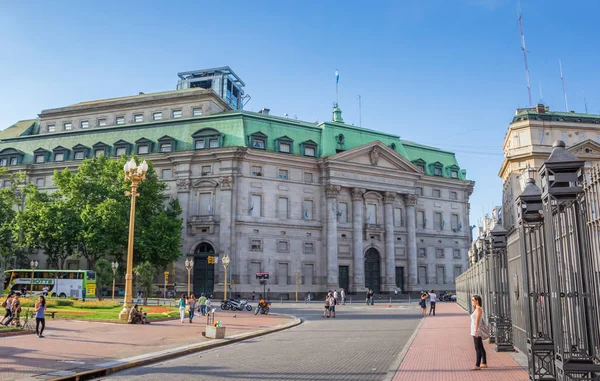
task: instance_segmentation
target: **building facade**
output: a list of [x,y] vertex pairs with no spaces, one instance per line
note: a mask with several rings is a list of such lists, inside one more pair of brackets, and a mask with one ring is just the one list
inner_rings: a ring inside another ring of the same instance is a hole
[[[335,107],[332,122],[312,123],[270,115],[266,108],[257,113],[235,108],[210,86],[183,85],[180,81],[179,90],[88,102],[42,111],[37,119],[19,122],[0,133],[0,164],[12,171],[26,171],[29,180],[43,189],[53,190],[52,174],[55,169],[76,168],[81,160],[101,155],[116,157],[133,153],[152,161],[160,178],[168,184],[165,197],[178,199],[183,209],[184,231],[182,235],[181,259],[169,267],[169,283],[176,281],[184,290],[187,279],[184,260],[194,258],[192,285],[194,292],[222,294],[224,280],[223,265],[209,263],[208,256],[220,258],[227,254],[231,260],[228,283],[235,294],[263,292],[255,273],[269,272],[268,288],[273,296],[289,297],[295,292],[297,278],[299,292],[318,294],[330,289],[343,287],[350,292],[365,292],[369,287],[380,293],[427,289],[454,290],[454,278],[468,268],[469,232],[469,201],[474,185],[459,166],[453,153],[402,140],[398,136],[344,124],[339,107]],[[226,73],[234,84],[244,84],[228,67]],[[195,71],[179,77],[193,83]],[[69,266],[85,268],[86,264],[74,259]],[[242,102],[243,92],[233,92]]]

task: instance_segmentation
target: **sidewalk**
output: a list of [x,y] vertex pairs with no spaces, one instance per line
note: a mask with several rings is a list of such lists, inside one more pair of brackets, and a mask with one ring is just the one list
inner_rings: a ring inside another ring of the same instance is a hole
[[394,377],[392,381],[428,381],[432,380],[441,381],[445,380],[468,381],[528,381],[528,372],[519,366],[510,353],[499,353],[495,351],[495,345],[485,343],[488,364],[489,368],[476,371],[469,370],[475,365],[475,353],[473,341],[469,334],[470,322],[468,314],[455,303],[438,303],[436,307],[437,316],[427,316],[412,343]]
[[[148,325],[134,325],[52,319],[46,319],[45,338],[37,338],[34,334],[0,338],[0,380],[39,380],[91,370],[115,361],[161,352],[165,353],[176,348],[218,341],[204,338],[201,334],[205,329],[207,317],[197,316],[193,324],[189,324],[187,318],[183,324],[178,320],[172,321],[154,322]],[[226,339],[240,334],[274,328],[295,321],[290,317],[279,315],[256,315],[252,312],[240,312],[216,311],[214,320],[220,320],[226,328]]]

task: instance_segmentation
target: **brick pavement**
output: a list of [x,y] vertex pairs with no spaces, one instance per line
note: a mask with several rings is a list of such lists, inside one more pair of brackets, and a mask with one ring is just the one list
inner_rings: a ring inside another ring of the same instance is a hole
[[[178,320],[172,321],[154,322],[149,325],[133,325],[51,319],[47,319],[45,338],[40,339],[33,335],[28,335],[0,338],[0,380],[17,380],[52,372],[77,369],[81,371],[90,370],[94,365],[136,356],[175,348],[192,344],[198,344],[211,340],[204,338],[201,334],[204,330],[206,318],[197,317],[191,325],[186,320],[183,324]],[[291,321],[289,317],[274,315],[255,315],[251,312],[233,312],[217,311],[215,320],[221,320],[227,328],[227,337],[246,332],[272,327]]]
[[511,353],[501,352],[496,352],[494,344],[484,344],[486,349],[488,368],[477,371],[470,370],[475,364],[475,354],[473,342],[469,333],[470,321],[468,314],[455,303],[437,303],[437,316],[426,317],[392,381],[468,381],[472,380],[481,381],[528,381],[528,373],[514,359]]

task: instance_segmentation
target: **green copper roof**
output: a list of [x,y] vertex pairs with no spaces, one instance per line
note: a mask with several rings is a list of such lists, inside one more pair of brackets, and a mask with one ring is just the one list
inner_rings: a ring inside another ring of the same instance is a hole
[[600,115],[569,112],[552,112],[548,111],[539,113],[533,108],[529,109],[518,109],[516,114],[513,119],[512,123],[524,120],[532,120],[555,121],[575,122],[584,123],[591,123],[600,124]]
[[25,135],[29,135],[38,131],[34,131],[37,127],[38,119],[33,119],[31,120],[24,120],[20,121],[9,127],[4,130],[0,131],[0,140],[8,138],[16,137]]

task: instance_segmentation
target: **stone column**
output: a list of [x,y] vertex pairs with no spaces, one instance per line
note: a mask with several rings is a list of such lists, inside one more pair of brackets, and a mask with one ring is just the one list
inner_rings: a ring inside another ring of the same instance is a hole
[[330,288],[335,289],[339,288],[338,248],[337,229],[337,197],[341,188],[340,186],[328,184],[325,188],[327,200],[326,217],[326,230],[327,260],[327,287]]
[[364,270],[363,239],[363,194],[365,193],[365,189],[355,188],[351,189],[353,220],[352,218],[353,234],[353,257],[354,261],[353,266],[354,271],[353,272],[354,277],[353,281],[354,287],[353,292],[363,291],[365,287]]
[[393,203],[395,200],[395,192],[384,192],[384,211],[385,233],[385,283],[384,285],[388,291],[392,291],[395,286],[395,255],[393,209]]
[[408,268],[408,288],[410,292],[418,289],[417,264],[416,228],[415,206],[417,201],[417,195],[413,194],[405,194],[405,200],[407,215],[407,230]]

